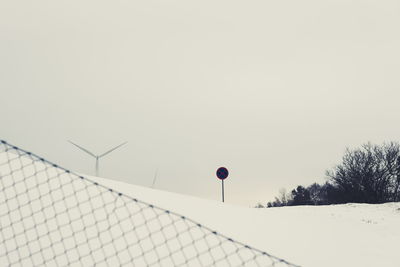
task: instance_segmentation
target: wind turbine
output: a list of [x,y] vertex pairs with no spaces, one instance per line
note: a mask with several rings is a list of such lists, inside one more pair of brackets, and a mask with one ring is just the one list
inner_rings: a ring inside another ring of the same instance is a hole
[[96,170],[96,176],[99,176],[99,159],[104,156],[108,154],[122,146],[126,144],[128,142],[125,142],[109,150],[102,154],[98,155],[96,155],[88,150],[84,148],[83,147],[76,144],[69,140],[68,141],[68,142],[77,147],[88,154],[92,156],[96,159],[95,172]]
[[158,173],[158,168],[157,168],[154,176],[151,188],[154,188],[155,183],[157,179]]

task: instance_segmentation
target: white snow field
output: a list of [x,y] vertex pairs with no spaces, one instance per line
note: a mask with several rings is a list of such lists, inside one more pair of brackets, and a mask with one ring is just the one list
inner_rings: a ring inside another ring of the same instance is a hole
[[[120,191],[111,184],[103,184],[101,179],[80,176],[0,140],[0,266],[7,266],[221,266],[295,266],[282,259],[226,237],[187,217],[142,201],[129,191]],[[180,205],[190,205],[190,200],[186,203],[181,201]],[[157,193],[152,196],[157,198]]]
[[[20,157],[25,153],[4,143],[0,144],[0,168],[0,266],[7,266],[91,266],[95,264],[100,266],[292,266],[288,262],[301,266],[317,267],[358,266],[400,266],[400,258],[398,247],[400,239],[400,203],[389,203],[378,205],[356,204],[321,206],[306,206],[262,209],[248,208],[132,185],[103,178],[86,176],[82,178],[44,161],[39,161],[32,155]],[[164,209],[159,209],[145,203],[149,203]],[[225,236],[241,242],[235,242]]]
[[91,177],[92,179],[143,200],[151,202],[161,207],[168,208],[185,215],[210,227],[234,239],[238,240],[301,266],[318,267],[324,266],[329,267],[349,266],[400,267],[399,245],[400,241],[400,203],[373,204],[354,204],[319,206],[305,206],[259,209],[235,206],[223,203],[147,188],[132,185],[103,178]]

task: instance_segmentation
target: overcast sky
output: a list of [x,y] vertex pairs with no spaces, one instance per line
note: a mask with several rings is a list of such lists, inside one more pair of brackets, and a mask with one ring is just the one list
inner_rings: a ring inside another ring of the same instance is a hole
[[211,199],[220,200],[220,184],[215,177],[216,167],[225,166],[232,172],[226,183],[226,202],[249,206],[270,201],[282,187],[290,189],[299,184],[325,181],[325,171],[338,163],[346,147],[355,147],[369,141],[377,143],[399,139],[400,135],[400,29],[400,0],[366,0],[257,0],[235,1],[231,0],[171,1],[100,0],[34,1],[2,0],[0,4],[0,139],[34,152],[75,171],[94,174],[94,160],[65,141],[71,140],[99,154],[124,141],[130,143],[100,161],[101,176],[145,186],[151,185],[156,169],[158,173],[156,188]]

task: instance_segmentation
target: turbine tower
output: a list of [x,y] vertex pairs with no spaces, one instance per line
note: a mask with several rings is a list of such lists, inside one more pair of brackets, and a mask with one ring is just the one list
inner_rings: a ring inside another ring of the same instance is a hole
[[84,148],[83,147],[76,144],[69,140],[68,141],[68,142],[77,147],[88,154],[94,157],[96,160],[95,170],[96,176],[99,176],[99,159],[104,156],[108,154],[122,146],[126,144],[128,142],[125,142],[109,150],[102,154],[98,155],[96,155],[88,150]]

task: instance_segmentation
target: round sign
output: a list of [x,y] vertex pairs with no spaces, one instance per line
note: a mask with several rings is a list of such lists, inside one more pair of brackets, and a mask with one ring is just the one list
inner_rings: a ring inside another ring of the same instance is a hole
[[229,174],[228,170],[226,169],[228,168],[223,167],[221,167],[217,170],[216,174],[219,179],[223,180],[227,178]]

